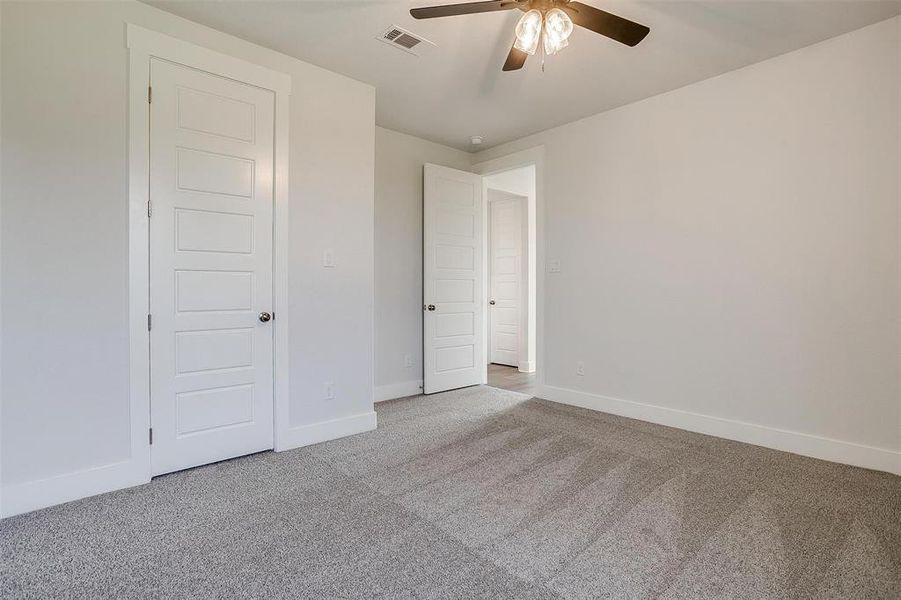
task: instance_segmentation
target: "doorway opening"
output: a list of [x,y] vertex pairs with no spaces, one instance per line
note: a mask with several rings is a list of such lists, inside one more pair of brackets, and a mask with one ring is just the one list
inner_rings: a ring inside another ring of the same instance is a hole
[[537,236],[536,169],[533,164],[491,173],[483,177],[483,196],[485,200],[485,227],[486,231],[485,272],[487,303],[485,339],[486,343],[487,383],[491,386],[531,394],[536,392],[537,348]]
[[423,393],[428,394],[482,384],[538,395],[543,381],[541,330],[543,321],[542,274],[538,266],[543,259],[541,232],[543,148],[539,147],[473,165],[473,171],[462,171],[432,164],[424,166],[423,211]]

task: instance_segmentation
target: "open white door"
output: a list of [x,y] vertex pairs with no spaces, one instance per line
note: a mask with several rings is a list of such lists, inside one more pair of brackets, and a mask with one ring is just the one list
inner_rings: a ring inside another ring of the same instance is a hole
[[483,358],[482,185],[480,175],[429,164],[424,166],[424,261],[423,265],[424,355],[424,392],[428,394],[482,383],[485,366]]

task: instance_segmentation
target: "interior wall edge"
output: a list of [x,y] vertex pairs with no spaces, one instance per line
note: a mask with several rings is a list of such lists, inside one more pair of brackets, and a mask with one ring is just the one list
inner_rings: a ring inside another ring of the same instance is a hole
[[405,138],[414,143],[425,143],[440,148],[446,152],[467,155],[469,158],[470,164],[469,171],[475,163],[475,158],[479,150],[462,150],[431,139],[420,137],[416,135],[376,123],[376,130],[382,130],[391,134]]

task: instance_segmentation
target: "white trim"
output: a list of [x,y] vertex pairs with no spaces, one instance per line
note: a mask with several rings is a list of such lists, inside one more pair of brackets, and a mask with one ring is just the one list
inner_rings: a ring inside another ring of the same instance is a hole
[[377,414],[373,411],[341,418],[311,424],[288,429],[281,438],[284,446],[281,450],[287,450],[324,442],[373,430],[377,428]]
[[288,92],[275,92],[275,125],[274,180],[273,285],[274,335],[273,342],[274,380],[273,384],[274,404],[274,450],[283,450],[282,438],[288,433],[290,420],[289,358],[289,288],[288,284],[289,262],[289,202],[290,198],[289,183],[289,126],[290,104]]
[[374,401],[379,402],[399,398],[423,394],[422,388],[423,384],[423,380],[411,380],[408,381],[385,385],[376,387]]
[[524,361],[519,364],[518,369],[520,372],[527,373],[531,373],[535,371],[535,363],[530,361]]
[[901,452],[792,431],[707,415],[552,386],[540,385],[536,395],[541,398],[560,403],[617,415],[788,452],[829,461],[888,472],[901,475]]
[[[273,304],[276,317],[273,321],[274,401],[274,446],[279,450],[289,422],[288,303],[287,269],[288,263],[288,177],[290,76],[246,61],[133,25],[127,24],[127,42],[129,53],[129,333],[131,457],[121,465],[128,465],[129,476],[102,478],[91,493],[99,493],[149,481],[151,476],[150,447],[148,441],[148,429],[150,425],[149,360],[149,334],[146,321],[149,310],[149,220],[147,216],[149,177],[149,105],[147,101],[150,57],[155,57],[254,85],[275,92],[275,106],[273,280]],[[70,475],[77,478],[90,472],[78,472]]]
[[[528,166],[535,166],[536,236],[536,330],[536,357],[537,365],[532,366],[536,375],[536,385],[543,385],[545,380],[543,365],[546,364],[544,350],[545,258],[544,226],[545,220],[544,175],[545,153],[544,146],[542,145],[493,159],[473,164],[472,171],[483,176]],[[487,285],[483,285],[484,291],[484,303],[488,302],[487,293]],[[485,367],[484,383],[487,383],[487,361]],[[488,272],[483,261],[483,271]],[[487,346],[485,346],[486,355],[487,358]],[[483,218],[483,232],[485,226]]]
[[[2,428],[2,404],[3,406],[2,397],[0,397],[0,482],[2,482],[2,466],[3,462],[2,457]],[[4,496],[2,486],[0,484],[0,516],[4,515]],[[0,365],[2,365],[2,342],[3,338],[2,331],[0,331]],[[0,140],[2,140],[2,119],[0,119]],[[0,78],[0,98],[2,98],[2,78]],[[2,165],[2,151],[0,151],[0,165]],[[2,297],[2,283],[0,283],[0,297]],[[2,197],[0,197],[0,207],[2,207]],[[0,372],[0,382],[2,382],[2,372]],[[2,115],[2,109],[0,109],[0,115]],[[0,30],[2,30],[2,25],[0,25]],[[3,60],[0,60],[1,65]],[[1,248],[3,243],[0,243]],[[0,318],[1,323],[3,318]]]
[[[147,316],[149,309],[149,221],[147,214],[147,204],[149,197],[149,105],[147,101],[147,88],[149,80],[149,53],[129,50],[128,145],[128,208],[129,270],[128,274],[129,306],[129,405],[131,461],[135,483],[145,483],[151,480],[150,449],[148,435],[150,424],[150,404],[149,333],[147,329]],[[93,494],[126,487],[122,479],[112,477],[107,480],[108,486],[104,489],[95,488]],[[76,477],[86,472],[73,473]]]
[[4,496],[3,517],[8,517],[110,491],[142,484],[148,481],[135,469],[133,459],[33,481],[6,486],[3,490]]
[[131,53],[148,56],[152,56],[203,70],[238,81],[271,90],[278,95],[283,94],[290,95],[292,85],[291,76],[226,54],[205,48],[182,40],[129,23],[127,23],[127,46]]

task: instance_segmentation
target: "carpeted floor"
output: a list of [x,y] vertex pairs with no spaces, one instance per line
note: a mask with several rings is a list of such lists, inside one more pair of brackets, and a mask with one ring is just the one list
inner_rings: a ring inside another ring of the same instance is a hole
[[0,521],[0,598],[12,598],[588,598],[901,598],[901,477],[843,466],[532,399],[513,392],[481,387],[378,404],[379,430],[282,454],[265,453],[158,478],[146,485]]

